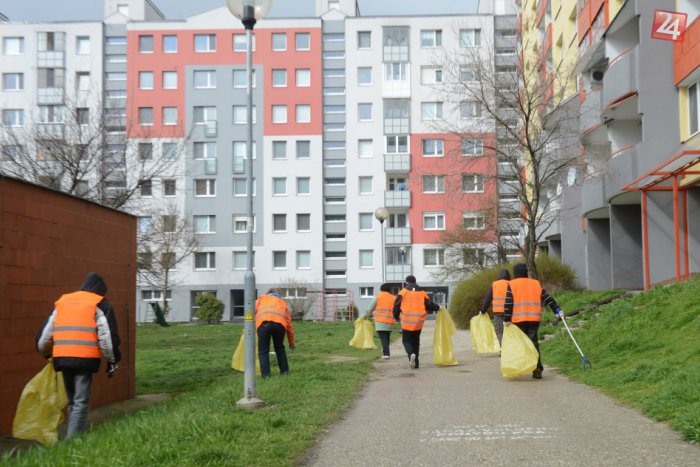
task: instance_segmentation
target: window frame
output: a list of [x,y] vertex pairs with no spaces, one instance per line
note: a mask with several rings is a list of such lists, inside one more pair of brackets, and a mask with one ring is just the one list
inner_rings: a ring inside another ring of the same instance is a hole
[[[427,174],[429,175],[422,175],[422,193],[427,194],[445,194],[445,175]],[[430,180],[431,178],[434,185],[434,189],[430,190],[426,190],[426,180]]]
[[[194,197],[199,198],[209,198],[216,197],[216,178],[194,178],[193,181],[193,191]],[[199,194],[198,190],[203,181],[205,188],[205,194]]]
[[[194,271],[216,271],[216,252],[207,251],[201,252],[194,252]],[[197,258],[201,258],[206,257],[206,267],[197,267]]]
[[[422,229],[425,231],[444,231],[446,223],[445,212],[443,211],[427,211],[422,213]],[[426,219],[431,218],[435,220],[435,228],[426,227]],[[442,223],[442,227],[440,227],[440,223]]]
[[[193,45],[194,53],[215,53],[217,50],[217,34],[194,34],[193,39]],[[206,45],[206,49],[198,50],[198,38],[207,38]],[[212,46],[212,36],[213,38],[213,49]]]

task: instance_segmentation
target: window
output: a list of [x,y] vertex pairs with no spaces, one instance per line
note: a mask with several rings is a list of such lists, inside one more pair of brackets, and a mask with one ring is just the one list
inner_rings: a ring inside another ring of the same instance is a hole
[[463,251],[463,258],[464,264],[471,265],[475,265],[484,266],[486,259],[485,248],[465,248]]
[[[243,69],[244,70],[233,70],[233,88],[247,88],[247,70]],[[256,86],[256,75],[255,70],[252,70],[252,87],[255,88]]]
[[689,134],[691,135],[699,131],[699,115],[700,107],[699,102],[700,98],[700,94],[698,91],[698,87],[699,83],[695,83],[688,88],[688,101],[689,117]]
[[483,155],[483,138],[462,138],[461,143],[461,153],[464,155],[475,156],[479,156]]
[[287,218],[286,214],[273,214],[273,232],[277,233],[282,232],[287,232],[287,221],[286,223]]
[[408,153],[408,135],[392,135],[386,137],[386,150],[387,154]]
[[442,47],[442,30],[421,30],[421,47],[425,48]]
[[24,37],[4,37],[3,40],[3,55],[23,55],[25,50],[25,46]]
[[385,81],[404,81],[408,79],[407,71],[407,67],[405,62],[389,62],[384,64],[385,74]]
[[[236,52],[246,52],[247,48],[246,44],[247,44],[246,34],[236,33],[238,34],[233,34],[233,50]],[[251,46],[252,51],[255,51],[256,45],[256,39],[253,33],[252,48]]]
[[295,69],[295,81],[297,87],[311,87],[311,76],[310,69]]
[[64,45],[65,33],[61,32],[38,32],[38,50],[43,52],[44,51],[64,51]]
[[460,29],[460,46],[464,47],[481,46],[481,29]]
[[372,298],[374,295],[374,287],[360,287],[360,294],[361,298]]
[[287,87],[287,69],[272,69],[272,83],[273,87]]
[[3,145],[0,149],[0,162],[7,162],[18,161],[22,154],[22,146],[18,145]]
[[307,104],[300,104],[296,106],[296,123],[310,123],[311,119],[311,106]]
[[178,85],[177,80],[178,80],[177,71],[164,71],[162,74],[162,79],[163,83],[162,85],[164,89],[177,89]]
[[197,89],[213,89],[217,87],[216,71],[212,70],[194,70],[194,87]]
[[297,51],[305,51],[310,50],[310,33],[295,33],[295,46]]
[[56,105],[46,105],[42,106],[39,106],[39,123],[63,123],[64,119],[63,113],[64,107]]
[[358,121],[372,121],[372,103],[358,103]]
[[61,68],[38,68],[38,74],[37,79],[38,81],[37,86],[40,88],[62,88],[64,85],[64,78],[65,70]]
[[395,214],[390,214],[388,228],[405,228],[409,226],[408,221],[408,215],[404,213],[393,213]]
[[24,77],[23,73],[3,73],[3,91],[19,91],[24,89]]
[[217,121],[217,111],[216,107],[210,106],[195,106],[193,112],[194,124],[205,124],[212,121]]
[[367,49],[371,48],[371,31],[357,31],[357,44],[358,49]]
[[483,175],[479,174],[462,174],[462,186],[463,192],[468,193],[480,193],[484,191],[484,184]]
[[81,55],[86,55],[90,54],[91,50],[90,43],[90,38],[87,36],[77,36],[76,39],[76,54]]
[[272,105],[273,123],[278,124],[282,124],[287,123],[287,105]]
[[436,84],[443,83],[443,76],[444,76],[442,68],[430,66],[426,67],[421,67],[421,80],[422,84]]
[[469,211],[463,213],[463,225],[464,229],[469,230],[483,230],[485,226],[485,221],[483,212],[478,211]]
[[[143,197],[151,197],[153,196],[152,187],[152,180],[145,180],[141,183],[140,190],[140,196]],[[162,216],[165,217],[167,216]]]
[[[233,178],[233,197],[242,197],[247,196],[247,182],[245,178]],[[255,178],[253,178],[253,196],[256,196],[256,191]]]
[[298,232],[306,232],[310,231],[310,214],[303,213],[305,214],[296,214],[296,228]]
[[296,142],[296,159],[310,159],[310,141],[301,140]]
[[139,53],[153,53],[153,35],[139,35]]
[[374,231],[373,224],[373,217],[372,213],[359,213],[359,231]]
[[459,106],[460,114],[460,118],[463,119],[478,118],[482,116],[482,111],[480,102],[474,101],[461,101]]
[[444,139],[422,139],[422,149],[424,157],[444,157]]
[[216,195],[216,179],[194,179],[195,197],[212,197]]
[[111,46],[126,46],[127,41],[125,36],[108,36],[106,39],[106,45]]
[[177,143],[169,143],[165,142],[167,143],[162,143],[162,159],[171,161],[177,159],[178,146]]
[[178,49],[178,37],[175,35],[163,35],[162,39],[163,43],[162,47],[164,53],[177,53]]
[[154,89],[154,76],[153,72],[147,71],[139,72],[139,89]]
[[296,187],[297,195],[306,195],[310,194],[310,177],[297,177],[296,182]]
[[358,141],[358,158],[373,158],[373,140],[369,139],[362,139]]
[[287,38],[286,33],[272,33],[272,51],[285,51],[287,48]]
[[460,71],[459,78],[460,82],[466,83],[475,82],[477,81],[477,74],[475,70],[465,67],[460,67]]
[[423,215],[423,230],[445,230],[445,216],[443,212],[424,212]]
[[287,194],[287,181],[286,177],[273,177],[273,196],[282,196]]
[[171,197],[176,195],[176,180],[174,179],[164,179],[162,181],[163,195],[167,197]]
[[194,154],[194,159],[212,159],[217,157],[217,150],[216,143],[210,142],[195,142],[193,146]]
[[358,181],[359,191],[359,195],[369,194],[373,194],[373,176],[360,176]]
[[445,193],[444,182],[444,175],[423,175],[422,178],[423,193]]
[[357,67],[357,75],[358,85],[372,85],[372,67]]
[[138,217],[137,224],[137,228],[139,233],[146,233],[151,228],[152,224],[152,217],[148,216],[141,216],[143,217]]
[[287,159],[287,141],[272,141],[272,155],[273,159]]
[[216,52],[216,34],[194,34],[194,48],[195,52],[201,53],[208,52]]
[[443,117],[443,102],[421,102],[421,120],[435,120],[439,119]]
[[[148,269],[152,267],[153,255],[149,250],[144,252],[137,252],[137,269]],[[142,295],[146,300],[146,296],[150,300],[152,296],[151,291],[142,291]],[[150,292],[147,295],[146,292]]]
[[163,107],[162,112],[162,117],[163,125],[176,125],[178,118],[178,111],[177,107]]
[[374,267],[373,260],[373,250],[359,250],[359,264],[360,268],[370,268]]
[[86,72],[77,72],[76,75],[76,89],[79,91],[90,91],[90,73]]
[[[247,233],[248,217],[244,215],[233,215],[233,233]],[[253,233],[256,229],[256,225],[255,216],[253,216]]]
[[153,160],[153,150],[152,143],[138,143],[138,152],[140,161]]
[[195,270],[215,270],[216,265],[214,252],[196,252],[195,255]]
[[[233,254],[233,270],[247,270],[247,251],[234,251]],[[253,268],[254,270],[255,262],[255,252],[253,252]]]
[[310,256],[311,252],[307,250],[301,251],[296,251],[296,265],[297,269],[310,269]]
[[287,267],[286,256],[286,251],[273,251],[273,268],[276,269],[286,269]]
[[153,125],[153,107],[139,107],[139,124],[144,126],[149,125]]
[[423,252],[423,262],[424,266],[429,267],[445,266],[444,253],[444,249],[425,249]]
[[24,109],[2,109],[2,125],[10,127],[22,127],[24,123]]
[[[247,105],[233,105],[233,124],[247,124]],[[252,111],[253,123],[255,124],[257,119],[256,116],[256,106],[253,106]]]

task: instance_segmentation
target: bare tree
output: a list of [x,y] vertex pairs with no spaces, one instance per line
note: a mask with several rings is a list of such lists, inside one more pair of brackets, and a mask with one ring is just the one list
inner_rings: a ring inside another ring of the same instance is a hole
[[314,310],[319,294],[310,290],[309,283],[303,280],[290,277],[282,281],[277,287],[282,297],[287,302],[292,319],[295,320],[303,319],[307,314]]

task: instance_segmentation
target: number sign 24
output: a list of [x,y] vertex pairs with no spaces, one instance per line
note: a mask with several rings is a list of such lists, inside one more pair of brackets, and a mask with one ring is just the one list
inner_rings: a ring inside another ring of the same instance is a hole
[[677,42],[682,42],[685,34],[687,18],[687,14],[672,11],[656,10],[654,15],[654,19],[652,29],[652,38],[672,41]]

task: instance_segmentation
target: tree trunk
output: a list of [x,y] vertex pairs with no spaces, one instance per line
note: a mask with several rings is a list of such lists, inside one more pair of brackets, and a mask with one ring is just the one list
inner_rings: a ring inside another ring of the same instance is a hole
[[533,222],[528,220],[527,225],[528,232],[527,230],[525,241],[525,260],[530,278],[538,279],[538,273],[535,260],[537,248],[536,235],[536,227]]

